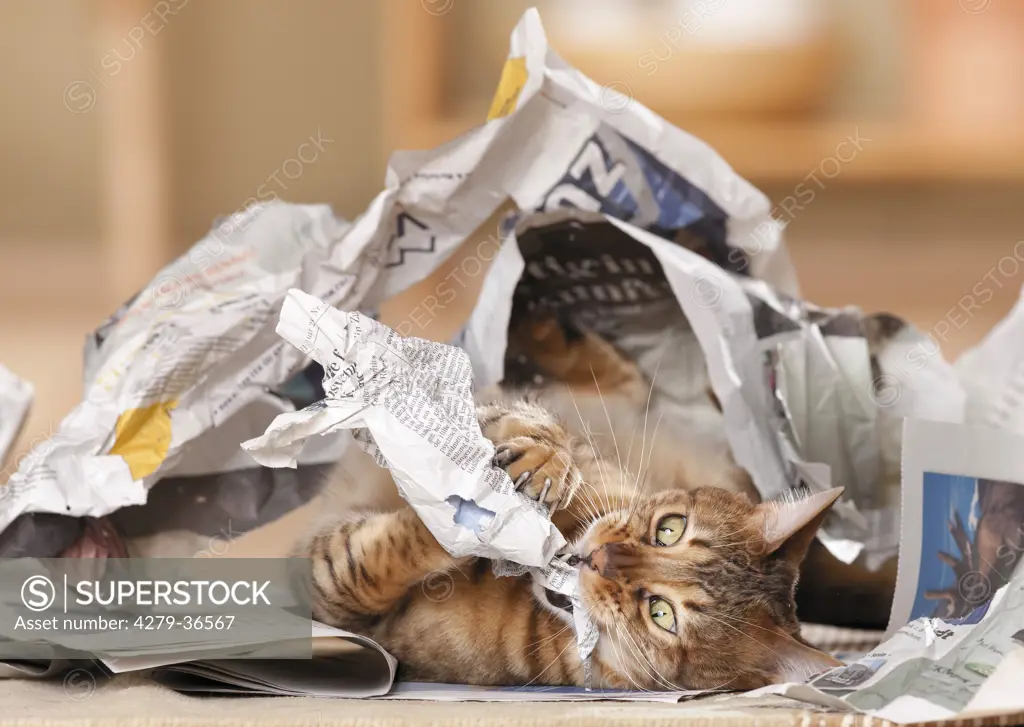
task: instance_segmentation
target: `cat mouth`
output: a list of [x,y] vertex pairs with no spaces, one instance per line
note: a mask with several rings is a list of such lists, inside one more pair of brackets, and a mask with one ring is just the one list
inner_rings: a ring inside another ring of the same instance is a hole
[[545,587],[545,595],[550,605],[555,608],[569,613],[573,613],[573,609],[571,601],[568,596]]

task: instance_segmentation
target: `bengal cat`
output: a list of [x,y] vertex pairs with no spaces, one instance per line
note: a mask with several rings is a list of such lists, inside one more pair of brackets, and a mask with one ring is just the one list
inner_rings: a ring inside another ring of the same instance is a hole
[[[539,321],[525,330],[535,361],[562,383],[525,394],[508,391],[490,392],[476,409],[482,434],[495,444],[494,464],[503,468],[523,495],[543,503],[572,545],[581,573],[582,601],[601,634],[592,659],[595,686],[656,690],[712,688],[747,689],[808,676],[839,663],[800,639],[794,597],[799,565],[839,489],[798,501],[758,504],[749,479],[717,444],[696,441],[670,426],[648,427],[648,385],[634,366],[598,337],[586,333],[570,344],[552,321]],[[569,599],[535,585],[530,577],[495,577],[487,560],[451,557],[367,459],[343,465],[347,496],[346,515],[323,528],[301,546],[313,562],[315,618],[375,639],[399,659],[404,678],[484,685],[583,685],[584,670],[576,651]]]

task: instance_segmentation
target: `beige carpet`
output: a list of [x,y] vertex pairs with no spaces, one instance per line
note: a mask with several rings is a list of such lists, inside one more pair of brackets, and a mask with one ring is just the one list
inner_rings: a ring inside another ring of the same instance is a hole
[[[578,726],[657,727],[680,724],[689,727],[734,727],[740,725],[766,727],[877,727],[890,723],[859,715],[830,713],[778,697],[753,699],[728,694],[680,704],[586,702],[580,703],[439,703],[270,697],[266,698],[200,698],[183,696],[131,676],[122,676],[92,688],[79,682],[65,686],[58,682],[0,681],[0,725],[79,725],[88,727],[227,726],[232,725],[345,726],[461,725],[476,727]],[[1014,715],[950,722],[944,725],[1011,725],[1024,723],[1024,713]]]

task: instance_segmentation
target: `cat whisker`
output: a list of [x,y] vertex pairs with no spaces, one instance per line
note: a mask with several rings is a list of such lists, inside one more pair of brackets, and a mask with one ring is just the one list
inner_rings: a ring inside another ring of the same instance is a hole
[[663,684],[674,690],[685,690],[685,688],[669,680],[662,675],[648,655],[644,653],[637,640],[640,638],[638,634],[630,633],[631,629],[631,624],[625,623],[625,632],[630,638],[636,646],[639,652],[648,662]]
[[581,480],[580,500],[580,504],[586,508],[595,521],[601,517],[601,510],[594,498],[588,491],[588,489],[595,494],[597,494],[595,489],[588,483]]
[[[643,447],[646,443],[646,434],[651,402],[653,397],[653,392],[658,374],[660,369],[660,365],[665,351],[662,351],[655,368],[649,388],[647,400],[645,405],[643,443],[640,458],[640,468],[643,469]],[[652,452],[653,450],[653,442],[652,444]]]
[[632,467],[632,452],[635,441],[636,430],[639,425],[639,421],[635,421],[633,428],[630,434],[629,443],[629,449],[627,450],[626,463],[626,471],[630,471]]
[[775,635],[777,634],[777,632],[754,623],[740,617],[729,614],[721,614],[721,618],[727,618],[753,628]]
[[570,646],[575,644],[575,640],[571,638],[550,663],[533,678],[519,689],[522,689],[531,685],[543,676],[555,663],[559,662],[561,657]]
[[750,525],[741,523],[736,529],[726,533],[721,536],[722,538],[726,538],[740,533]]
[[[641,490],[638,490],[642,471],[645,485],[647,472],[649,470],[650,458],[653,453],[654,441],[652,441],[651,454],[648,455],[647,467],[644,466],[644,453],[646,446],[646,440],[647,428],[653,392],[664,353],[664,350],[657,363],[650,384],[644,415],[644,427],[639,465],[636,472],[636,476],[628,519],[634,514]],[[627,462],[631,459],[632,443],[631,440],[630,452],[627,456]],[[657,427],[656,427],[654,439],[656,439]]]
[[529,656],[537,652],[546,644],[559,637],[568,629],[572,628],[572,624],[565,624],[561,629],[546,637],[527,645],[525,648],[536,647],[525,652],[525,656]]
[[[582,473],[576,470],[568,487],[566,493],[560,496],[556,506],[559,509],[567,508],[572,502],[581,483],[583,482]],[[573,464],[571,460],[565,463],[566,469],[562,479],[567,479],[570,473],[573,469]],[[563,496],[566,498],[563,504],[562,500]]]
[[[593,437],[587,424],[583,417],[571,388],[566,384],[566,390],[568,393],[580,420],[582,429],[588,441],[600,474],[602,481],[607,481],[607,476],[604,471],[603,460],[595,443]],[[606,511],[611,511],[610,503],[606,501],[605,504]],[[607,495],[607,490],[605,487],[605,492]]]
[[734,548],[738,546],[743,545],[745,541],[739,540],[738,541],[705,543],[706,547],[714,550],[729,549]]
[[[642,649],[630,632],[628,625],[621,631],[632,645],[631,650],[634,654],[642,658],[637,660],[648,674],[652,677],[655,683],[672,691],[680,690],[680,687],[663,676],[648,655],[644,653]],[[644,661],[650,668],[650,672],[644,665]]]
[[722,690],[737,679],[739,675],[734,675],[725,681],[715,686],[702,688],[702,691],[709,691]]
[[638,469],[631,505],[627,519],[632,517],[635,513],[639,505],[640,498],[646,488],[650,471],[650,461],[653,454],[654,446],[663,416],[663,412],[660,414],[655,426],[652,438],[652,445],[648,454],[647,464],[643,466],[643,449],[646,448],[646,420],[645,427],[644,444],[641,451],[641,461],[643,476],[641,481],[641,471]]
[[609,427],[609,431],[615,450],[619,472],[623,472],[623,466],[619,447],[608,409],[599,385],[598,380],[592,366],[591,365],[590,369],[602,408],[605,414],[606,420]]
[[591,503],[595,505],[596,511],[601,512],[601,505],[603,508],[603,502],[600,501],[600,494],[594,486],[588,482],[582,482],[583,485],[586,489],[590,498]]
[[661,420],[661,415],[659,418],[652,441],[651,449],[647,459],[647,465],[644,464],[644,458],[647,442],[647,428],[649,417],[651,401],[653,397],[653,392],[658,372],[660,369],[661,358],[660,356],[652,379],[645,408],[644,419],[644,428],[642,438],[642,442],[639,467],[637,468],[636,477],[634,482],[633,501],[629,517],[632,517],[639,499],[640,490],[638,490],[641,474],[644,473],[644,479],[646,482],[646,472],[649,468],[650,460],[652,455],[657,434],[657,428]]
[[781,656],[776,651],[763,642],[740,629],[717,617],[705,612],[704,616],[716,622],[733,630],[758,644],[759,645],[777,656]]
[[610,639],[609,643],[614,653],[619,664],[623,666],[622,672],[635,687],[637,691],[646,692],[652,691],[638,684],[629,670],[625,668],[625,661],[618,649],[617,642],[621,637],[621,629],[619,624],[615,624],[615,638]]

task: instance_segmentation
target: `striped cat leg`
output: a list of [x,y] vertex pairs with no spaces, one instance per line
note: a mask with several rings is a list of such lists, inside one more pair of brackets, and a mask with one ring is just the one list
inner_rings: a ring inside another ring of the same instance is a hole
[[440,545],[412,509],[403,509],[395,512],[361,515],[349,521],[331,526],[312,539],[308,546],[308,554],[312,562],[312,604],[314,618],[339,627],[365,632],[398,605],[428,574],[451,570],[469,562],[471,558],[454,559]]

